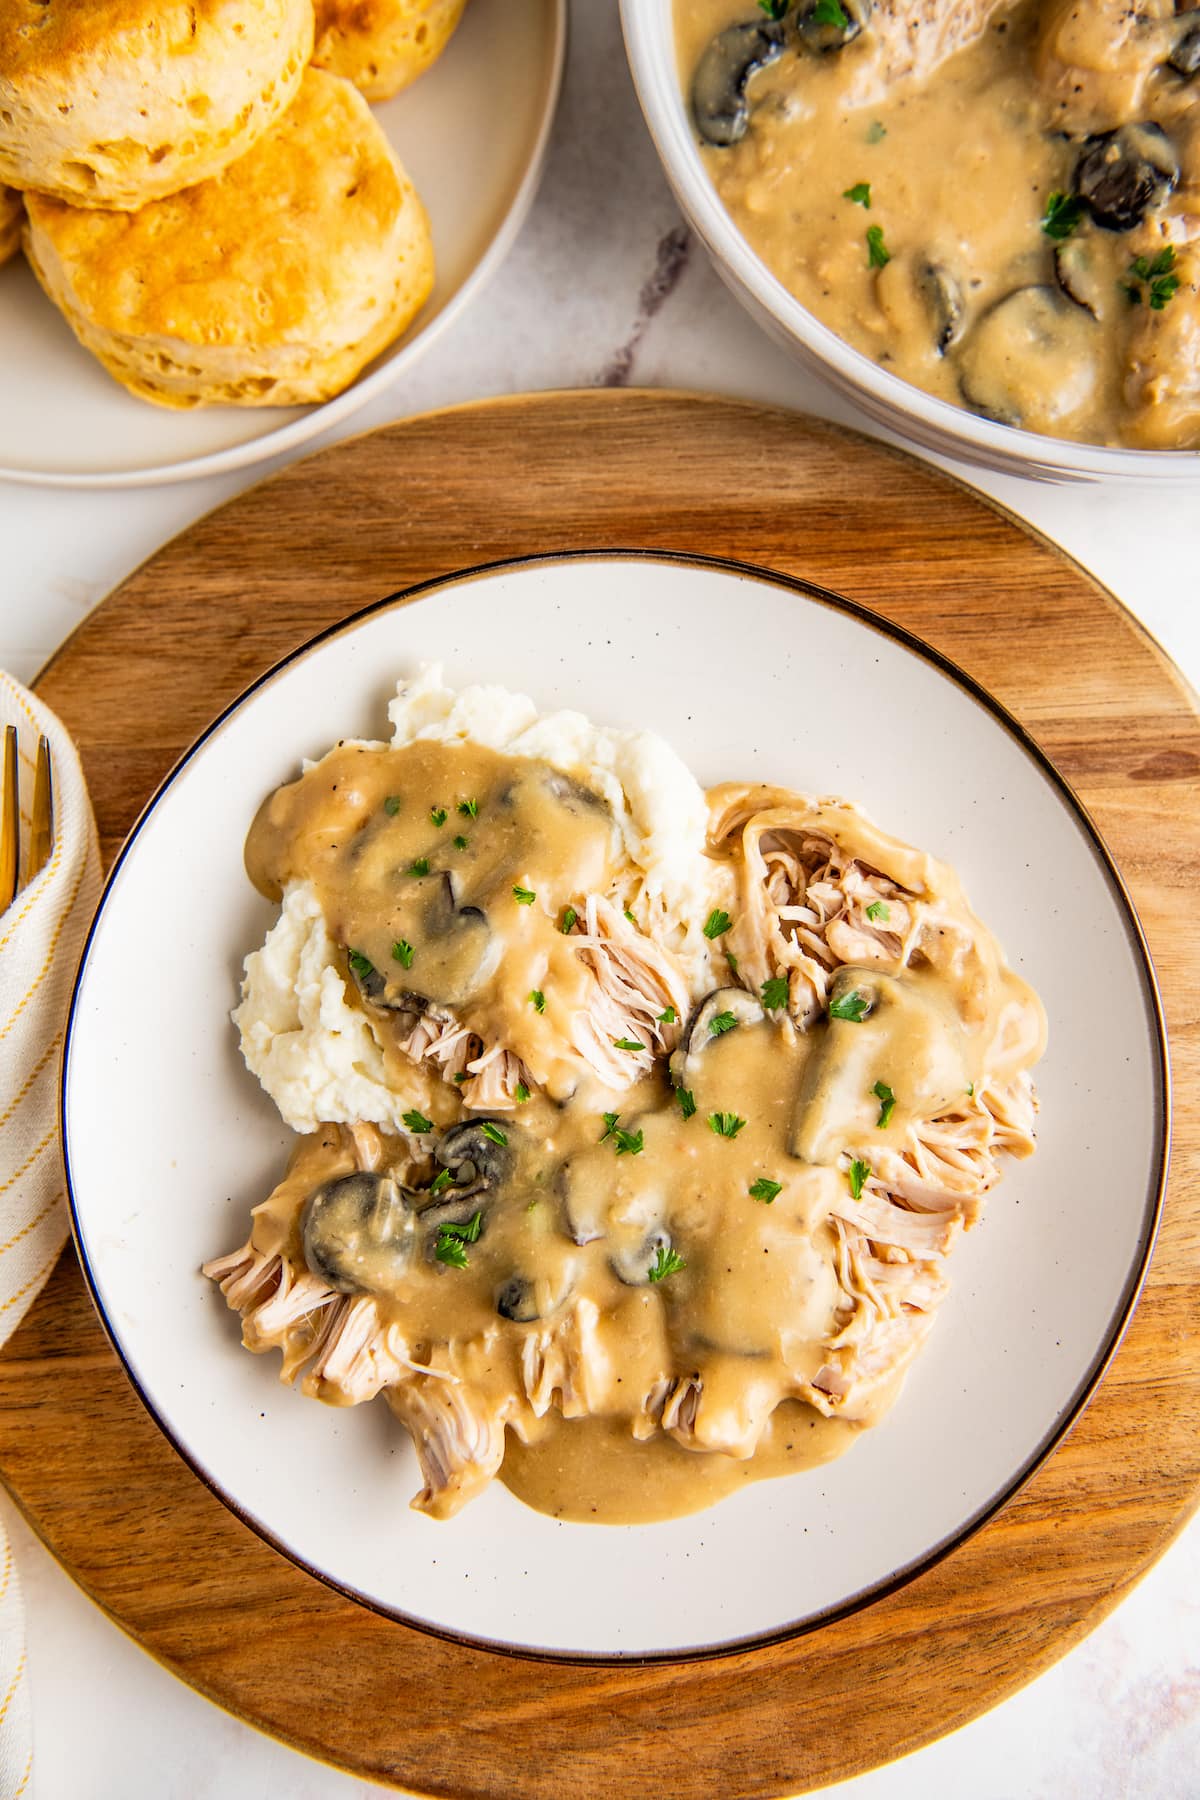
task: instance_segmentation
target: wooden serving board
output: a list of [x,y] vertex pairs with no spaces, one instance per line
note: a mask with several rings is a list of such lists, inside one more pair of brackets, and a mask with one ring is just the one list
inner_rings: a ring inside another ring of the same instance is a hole
[[689,549],[758,562],[836,589],[917,633],[968,670],[1017,715],[1083,797],[1126,875],[1157,961],[1172,1039],[1177,1106],[1171,1188],[1146,1290],[1114,1365],[1069,1438],[1001,1516],[930,1572],[854,1616],[782,1645],[689,1665],[582,1667],[467,1649],[386,1620],[326,1588],[268,1547],[191,1474],[144,1412],[98,1324],[71,1251],[0,1359],[0,1473],[26,1517],[81,1586],[150,1652],[211,1698],[277,1736],[361,1774],[436,1795],[701,1800],[792,1793],[837,1780],[921,1745],[999,1701],[1066,1651],[1114,1605],[1183,1524],[1200,1496],[1200,1033],[1200,937],[1177,924],[1193,914],[1200,881],[1200,723],[1183,678],[1121,606],[1065,556],[965,488],[895,451],[791,414],[694,396],[596,391],[506,400],[416,419],[319,453],[222,508],[167,545],[88,618],[43,672],[37,687],[77,737],[110,858],[148,795],[191,739],[255,676],[320,629],[392,591],[464,566],[537,551],[624,547]]

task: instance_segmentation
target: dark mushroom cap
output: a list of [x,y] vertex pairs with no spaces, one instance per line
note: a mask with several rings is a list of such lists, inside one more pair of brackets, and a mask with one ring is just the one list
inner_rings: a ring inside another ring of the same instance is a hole
[[689,1018],[678,1047],[670,1059],[670,1074],[676,1086],[686,1086],[689,1078],[689,1067],[694,1069],[695,1059],[703,1054],[720,1033],[714,1034],[711,1027],[719,1015],[732,1012],[737,1025],[757,1024],[764,1018],[764,1011],[758,999],[743,987],[724,987],[713,991],[699,1002]]
[[691,93],[692,112],[697,129],[706,142],[719,147],[732,146],[745,135],[749,118],[746,88],[753,73],[780,57],[785,46],[786,34],[783,24],[762,20],[733,25],[715,37],[702,54],[694,72]]
[[918,291],[929,313],[936,347],[941,355],[961,336],[965,312],[961,282],[943,265],[931,260],[918,266],[915,278]]
[[822,0],[800,0],[795,13],[795,28],[802,41],[811,49],[823,53],[840,50],[853,41],[860,35],[870,16],[872,0],[839,0],[840,10],[845,23],[835,23],[824,17],[817,17]]
[[[453,1173],[458,1190],[472,1195],[485,1188],[493,1189],[502,1185],[511,1173],[514,1157],[512,1145],[513,1127],[508,1122],[493,1119],[473,1118],[450,1128],[441,1138],[433,1153],[439,1164]],[[492,1127],[491,1133],[485,1130],[485,1126]]]
[[1168,64],[1175,72],[1189,79],[1200,73],[1200,22],[1189,26],[1178,40],[1168,59]]
[[309,1269],[340,1293],[378,1292],[380,1269],[401,1270],[411,1256],[414,1224],[411,1196],[391,1176],[363,1171],[323,1184],[308,1197],[302,1217],[302,1238],[305,1260]]
[[1001,298],[974,325],[955,354],[963,399],[973,410],[1001,424],[1021,428],[1031,414],[1039,426],[1070,415],[1089,404],[1098,379],[1097,324],[1081,306],[1064,297],[1057,287],[1038,285],[1020,288]]
[[650,1231],[641,1242],[632,1247],[619,1246],[610,1253],[609,1264],[614,1274],[625,1286],[644,1286],[649,1284],[651,1270],[655,1264],[660,1250],[669,1251],[672,1247],[671,1236],[664,1226],[659,1226]]
[[1107,230],[1122,232],[1140,225],[1149,209],[1160,204],[1176,186],[1180,173],[1178,159],[1169,138],[1156,123],[1134,123],[1088,139],[1074,173],[1074,191],[1087,206],[1095,223]]

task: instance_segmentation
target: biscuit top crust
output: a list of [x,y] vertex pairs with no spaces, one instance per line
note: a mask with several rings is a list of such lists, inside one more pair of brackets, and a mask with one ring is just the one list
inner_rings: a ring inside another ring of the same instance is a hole
[[0,0],[0,74],[18,89],[28,82],[62,89],[63,104],[69,104],[75,83],[101,78],[114,63],[143,67],[154,102],[161,105],[160,78],[173,89],[194,83],[196,60],[210,61],[215,79],[228,58],[229,34],[254,42],[275,35],[294,9],[292,0],[123,0]]
[[424,215],[380,128],[356,89],[340,78],[309,69],[291,109],[223,174],[131,213],[102,213],[31,195],[30,215],[67,271],[79,305],[102,330],[230,346],[295,341],[347,307],[354,312],[397,276],[396,222],[406,207]]

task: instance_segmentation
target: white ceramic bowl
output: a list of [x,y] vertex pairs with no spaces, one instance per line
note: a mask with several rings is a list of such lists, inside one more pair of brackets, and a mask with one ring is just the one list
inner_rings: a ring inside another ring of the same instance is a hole
[[[540,1655],[688,1657],[806,1629],[910,1578],[992,1515],[1070,1427],[1121,1335],[1150,1253],[1166,1159],[1165,1053],[1152,975],[1128,899],[1079,805],[1021,730],[959,672],[865,610],[763,571],[681,557],[602,554],[509,564],[433,583],[351,618],[272,670],[210,728],[150,802],[111,874],[79,973],[64,1058],[63,1139],[80,1258],[104,1321],[145,1403],[200,1476],[264,1536],[319,1576],[370,1605],[440,1633]],[[275,1181],[291,1136],[242,1063],[229,1019],[243,953],[261,940],[274,912],[245,879],[242,835],[265,793],[345,732],[379,733],[395,678],[436,657],[455,686],[482,678],[530,692],[541,708],[577,707],[616,727],[660,729],[705,783],[736,777],[854,796],[890,830],[953,861],[980,911],[1047,1005],[1050,1045],[1037,1074],[1042,1107],[1037,1157],[1009,1170],[952,1260],[952,1292],[891,1416],[833,1465],[745,1489],[704,1514],[648,1526],[602,1527],[557,1521],[525,1508],[497,1483],[444,1526],[406,1508],[421,1479],[406,1435],[383,1405],[321,1408],[278,1382],[278,1358],[240,1350],[237,1323],[198,1265],[244,1240],[249,1209]],[[722,705],[704,705],[715,667],[723,670]]]
[[[883,424],[925,448],[994,470],[1067,483],[1107,477],[1161,481],[1200,480],[1200,453],[1118,449],[1069,441],[999,425],[930,395],[894,375],[845,342],[790,294],[750,247],[712,185],[699,149],[678,72],[673,27],[673,0],[620,0],[625,44],[639,101],[668,179],[688,220],[708,249],[721,276],[760,324]],[[755,14],[754,0],[744,0],[747,17]]]

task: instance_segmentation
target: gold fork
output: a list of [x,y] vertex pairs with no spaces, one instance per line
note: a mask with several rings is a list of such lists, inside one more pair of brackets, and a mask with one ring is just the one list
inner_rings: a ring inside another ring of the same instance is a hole
[[15,725],[5,727],[3,771],[0,786],[0,913],[4,912],[22,888],[35,878],[50,855],[54,836],[52,774],[49,743],[44,734],[39,737],[28,852],[28,869],[23,882],[21,878],[18,764],[18,743]]

